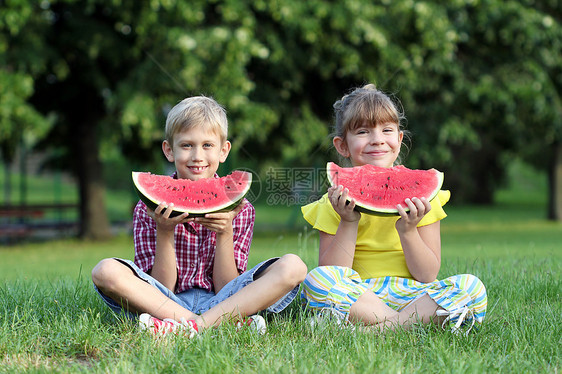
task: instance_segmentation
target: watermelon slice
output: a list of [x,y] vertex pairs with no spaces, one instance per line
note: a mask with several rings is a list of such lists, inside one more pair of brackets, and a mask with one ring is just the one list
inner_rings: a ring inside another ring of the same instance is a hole
[[202,216],[208,213],[233,210],[242,200],[251,187],[252,174],[244,171],[235,171],[229,175],[219,178],[209,178],[193,181],[186,179],[175,179],[169,176],[157,175],[146,172],[131,172],[134,186],[140,198],[150,209],[154,209],[163,201],[168,204],[174,203],[174,210],[170,216],[176,216],[188,211],[190,217]]
[[348,199],[354,198],[356,205],[356,210],[369,214],[398,215],[396,205],[400,204],[408,210],[404,199],[416,197],[420,198],[424,197],[431,201],[441,189],[444,177],[443,173],[435,169],[425,170],[414,170],[401,166],[386,168],[369,165],[347,168],[343,168],[330,161],[327,165],[327,176],[331,185],[341,185],[349,190]]

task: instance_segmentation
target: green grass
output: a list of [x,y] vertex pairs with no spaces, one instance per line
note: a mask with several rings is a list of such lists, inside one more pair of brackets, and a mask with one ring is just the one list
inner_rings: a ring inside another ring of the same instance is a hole
[[[430,326],[411,331],[388,332],[383,335],[338,330],[332,326],[315,331],[307,322],[307,314],[294,302],[283,315],[269,317],[267,336],[256,336],[246,331],[237,333],[227,325],[193,340],[173,338],[166,343],[155,342],[151,337],[139,333],[135,325],[113,316],[96,295],[90,281],[90,270],[100,259],[112,256],[133,258],[132,238],[128,235],[121,235],[108,242],[94,243],[68,240],[0,247],[0,372],[167,372],[304,372],[441,372],[445,373],[524,372],[558,373],[561,369],[562,323],[561,281],[562,253],[562,225],[544,220],[544,190],[543,180],[538,186],[519,183],[500,193],[495,207],[447,206],[449,217],[442,222],[442,266],[439,277],[468,272],[479,276],[487,287],[489,302],[487,316],[481,330],[466,337],[453,335]],[[312,268],[317,262],[318,234],[306,226],[294,208],[275,208],[257,205],[257,220],[268,223],[254,236],[249,263],[250,267],[264,259],[286,253],[296,253]],[[296,230],[275,229],[276,225],[285,228],[287,222],[292,222]]]
[[[138,332],[134,325],[115,318],[102,304],[93,291],[89,278],[90,269],[102,258],[112,256],[132,258],[132,240],[124,235],[105,243],[88,243],[70,240],[30,244],[2,248],[0,270],[0,372],[43,371],[68,372],[87,370],[97,372],[214,372],[294,372],[549,372],[560,371],[561,324],[561,259],[562,225],[536,219],[520,220],[521,214],[508,215],[502,220],[496,220],[494,208],[463,208],[448,209],[450,216],[480,217],[472,222],[458,218],[443,221],[443,263],[440,276],[469,272],[479,276],[487,286],[489,298],[488,316],[480,331],[465,337],[454,336],[433,327],[422,328],[413,332],[397,331],[381,335],[337,330],[331,326],[319,331],[311,329],[306,322],[306,315],[295,302],[285,314],[270,319],[268,334],[260,338],[247,332],[235,333],[229,325],[191,341],[172,339],[166,344],[160,344]],[[318,234],[303,227],[298,233],[257,233],[252,246],[250,266],[266,258],[285,253],[297,253],[312,267],[316,263]]]

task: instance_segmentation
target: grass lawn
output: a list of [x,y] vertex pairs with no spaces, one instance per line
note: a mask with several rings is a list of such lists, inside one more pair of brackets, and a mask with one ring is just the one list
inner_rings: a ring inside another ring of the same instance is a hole
[[[557,373],[561,370],[562,322],[561,281],[562,253],[562,225],[543,220],[544,199],[517,188],[501,193],[496,207],[446,207],[449,217],[442,222],[442,265],[439,277],[468,272],[481,278],[488,290],[488,313],[482,329],[466,337],[453,335],[431,326],[409,331],[388,332],[383,335],[342,330],[332,325],[313,330],[307,322],[308,315],[294,302],[283,315],[268,318],[268,334],[257,336],[245,330],[237,333],[227,324],[192,341],[173,337],[162,344],[140,333],[134,324],[114,317],[101,302],[92,288],[89,275],[92,268],[101,258],[113,256],[132,258],[132,238],[125,234],[104,243],[91,243],[69,240],[0,247],[0,372],[151,372],[232,372],[236,373],[259,372],[360,372],[429,372],[458,373],[503,372],[534,372]],[[254,238],[249,267],[268,257],[295,252],[312,268],[317,262],[318,235],[304,225],[291,209],[275,209],[257,206],[257,217],[282,223],[294,219],[297,231],[265,230],[257,232]]]
[[[498,220],[492,208],[454,208],[447,210],[454,218],[443,222],[443,264],[440,276],[468,272],[478,275],[487,286],[489,297],[488,316],[480,331],[465,337],[451,335],[433,327],[427,327],[411,332],[389,332],[383,335],[338,330],[333,325],[317,331],[309,327],[306,315],[295,302],[283,316],[270,318],[268,335],[256,336],[246,331],[236,334],[230,326],[224,326],[212,333],[190,341],[174,338],[165,344],[154,342],[151,337],[139,334],[134,324],[114,318],[100,302],[91,287],[88,273],[99,259],[110,256],[132,257],[132,242],[130,236],[121,236],[102,244],[69,240],[8,247],[1,249],[0,280],[0,372],[42,371],[69,372],[87,369],[96,372],[340,372],[532,372],[558,372],[560,368],[561,324],[561,252],[562,226],[535,218],[520,221],[520,212]],[[292,252],[300,255],[310,267],[315,265],[317,253],[317,234],[303,227],[300,232],[257,234],[253,242],[250,266],[271,256]],[[472,217],[470,221],[461,220],[458,216]]]

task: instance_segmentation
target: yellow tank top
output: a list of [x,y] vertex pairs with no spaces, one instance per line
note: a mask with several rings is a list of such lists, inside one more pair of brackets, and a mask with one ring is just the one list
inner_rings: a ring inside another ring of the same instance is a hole
[[[413,278],[408,270],[398,234],[394,226],[400,216],[378,216],[362,214],[359,223],[355,253],[352,268],[359,273],[362,279],[376,278],[386,276],[395,276],[405,278]],[[341,217],[336,213],[325,194],[322,198],[301,208],[304,218],[316,229],[332,235],[336,233]],[[442,189],[431,202],[432,210],[419,222],[418,227],[428,225],[441,220],[447,216],[442,207],[450,200],[450,191]]]

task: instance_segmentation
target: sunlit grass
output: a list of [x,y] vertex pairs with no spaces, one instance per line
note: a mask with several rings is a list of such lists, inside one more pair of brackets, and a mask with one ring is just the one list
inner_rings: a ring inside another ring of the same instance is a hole
[[[447,206],[448,217],[442,222],[442,265],[439,277],[463,273],[474,273],[485,283],[488,293],[488,312],[481,330],[466,337],[453,335],[432,326],[410,331],[389,332],[383,335],[340,330],[335,325],[313,330],[308,322],[308,314],[295,301],[283,315],[268,317],[268,334],[258,337],[246,331],[238,332],[227,325],[192,340],[174,338],[159,343],[139,332],[134,323],[115,317],[103,304],[92,288],[90,270],[102,258],[114,256],[133,259],[132,235],[124,233],[106,242],[99,243],[65,240],[0,247],[0,372],[163,372],[221,372],[234,373],[257,372],[356,372],[360,373],[435,372],[458,373],[505,372],[559,372],[561,367],[562,325],[561,271],[562,265],[562,224],[543,220],[544,198],[513,188],[505,193],[494,207]],[[295,252],[312,268],[317,264],[318,236],[294,212],[295,207],[276,208],[265,205],[257,205],[257,219],[268,223],[255,233],[249,261],[249,267],[264,259]],[[287,222],[293,222],[293,229],[289,231]],[[530,199],[520,200],[525,193]]]

